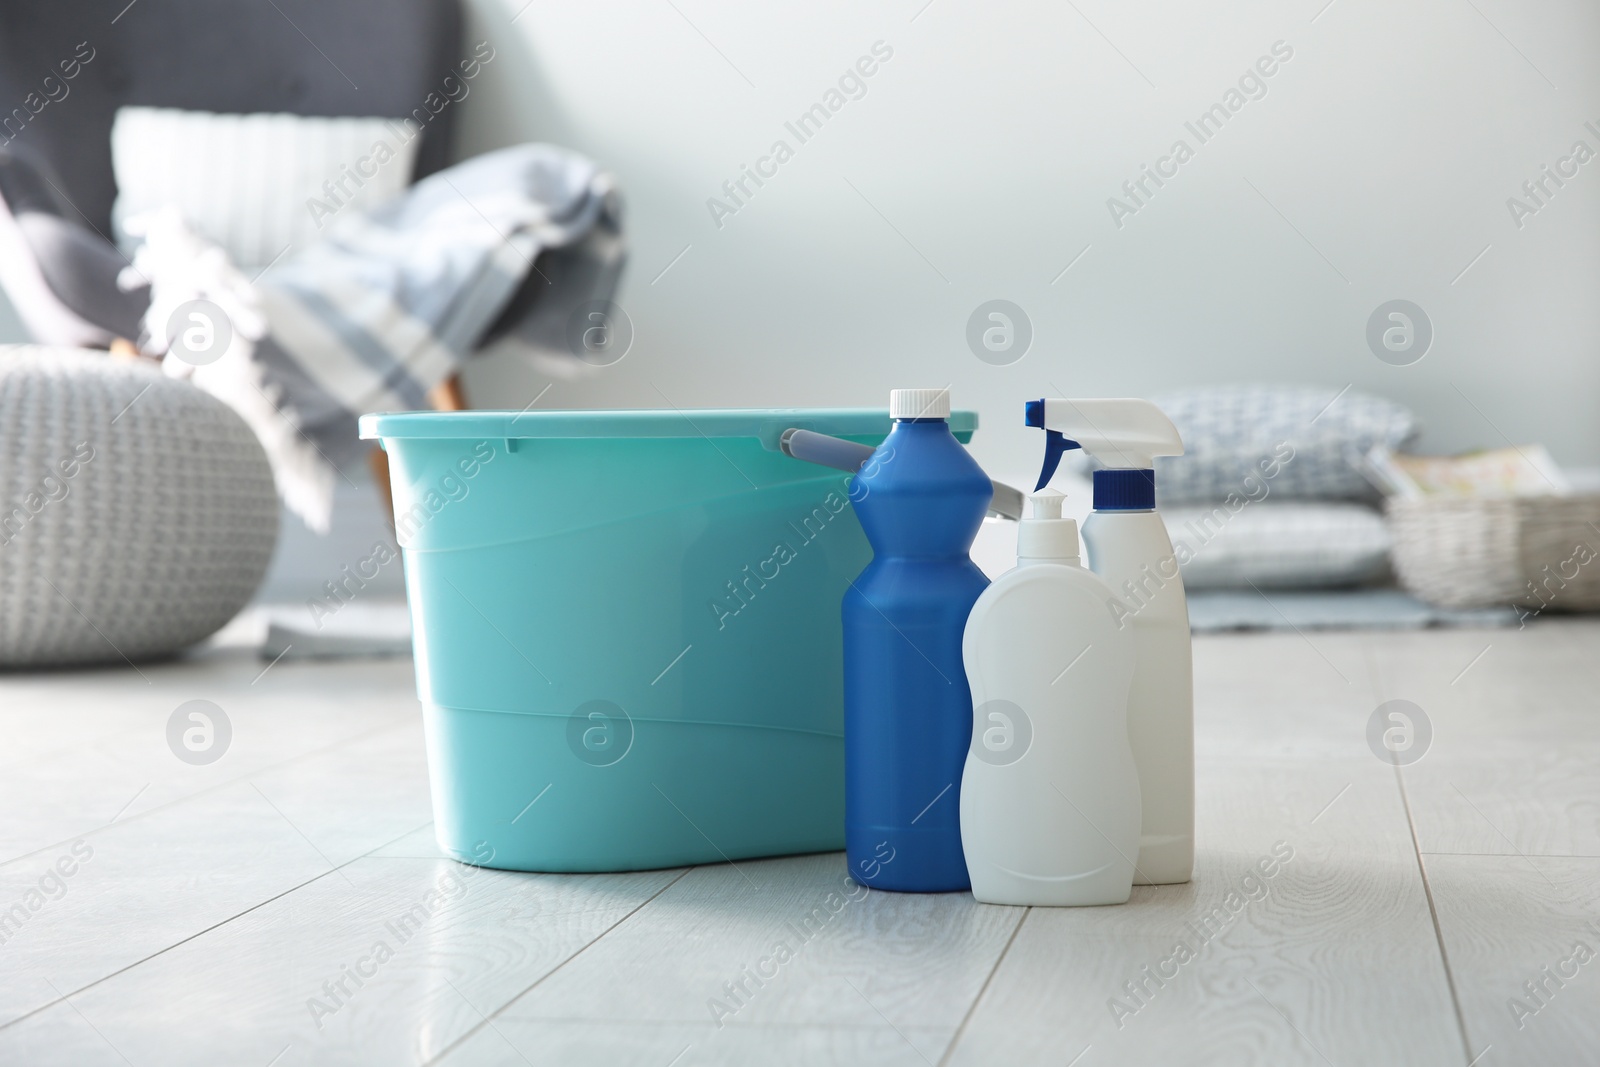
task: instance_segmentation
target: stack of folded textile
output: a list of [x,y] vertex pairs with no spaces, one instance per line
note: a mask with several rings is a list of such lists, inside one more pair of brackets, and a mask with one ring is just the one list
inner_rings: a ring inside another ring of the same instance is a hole
[[1292,385],[1238,385],[1195,389],[1151,397],[1180,429],[1186,455],[1157,461],[1158,507],[1168,526],[1187,589],[1323,589],[1381,583],[1389,577],[1390,536],[1379,508],[1380,497],[1357,464],[1374,447],[1396,450],[1416,436],[1419,428],[1411,412],[1400,404],[1347,389]]

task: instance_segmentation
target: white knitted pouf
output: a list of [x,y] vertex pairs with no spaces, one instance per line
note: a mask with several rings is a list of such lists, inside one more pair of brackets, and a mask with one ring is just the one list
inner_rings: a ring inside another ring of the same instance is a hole
[[204,392],[149,367],[116,361],[104,354],[31,346],[0,346],[0,667],[132,661],[168,655],[205,639],[232,618],[251,598],[264,576],[276,543],[279,509],[268,459],[251,431],[231,409]]

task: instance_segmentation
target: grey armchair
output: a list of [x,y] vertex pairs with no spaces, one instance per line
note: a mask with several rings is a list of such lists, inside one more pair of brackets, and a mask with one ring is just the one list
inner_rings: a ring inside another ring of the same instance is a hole
[[[127,261],[109,239],[114,188],[109,131],[118,106],[139,105],[230,113],[281,112],[313,116],[411,117],[464,55],[459,0],[272,0],[255,4],[208,0],[95,0],[43,3],[33,0],[0,0],[0,281],[35,340],[46,343],[105,347],[117,338],[137,338],[148,294],[119,290],[115,278]],[[481,342],[514,330],[561,267],[568,251],[547,253]],[[413,179],[437,171],[450,160],[457,107],[444,107],[425,124]]]

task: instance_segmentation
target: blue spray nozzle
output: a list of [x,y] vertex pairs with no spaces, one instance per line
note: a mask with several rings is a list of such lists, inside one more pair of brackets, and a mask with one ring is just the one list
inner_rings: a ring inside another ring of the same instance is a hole
[[1082,447],[1077,441],[1067,438],[1062,432],[1046,429],[1046,450],[1041,474],[1034,491],[1038,492],[1046,487],[1056,472],[1062,456],[1068,451]]
[[1024,423],[1030,427],[1046,429],[1046,449],[1042,471],[1034,492],[1044,489],[1053,477],[1065,452],[1082,447],[1078,441],[1066,437],[1061,431],[1045,428],[1045,399],[1025,401]]

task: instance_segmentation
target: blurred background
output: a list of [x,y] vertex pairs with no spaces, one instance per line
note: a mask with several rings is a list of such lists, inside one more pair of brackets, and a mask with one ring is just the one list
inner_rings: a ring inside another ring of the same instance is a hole
[[[882,405],[893,386],[950,385],[956,403],[982,415],[972,450],[996,478],[1031,486],[1040,442],[1021,423],[1021,400],[1041,396],[1147,395],[1232,382],[1289,382],[1387,397],[1415,413],[1421,454],[1539,443],[1575,478],[1600,465],[1599,362],[1600,168],[1571,160],[1576,141],[1600,149],[1600,76],[1590,58],[1600,38],[1600,9],[1577,0],[1528,6],[1503,0],[1107,3],[822,2],[751,10],[722,0],[660,0],[559,5],[519,0],[467,0],[463,49],[485,41],[494,52],[459,103],[449,160],[533,140],[575,148],[616,177],[629,256],[615,299],[634,329],[626,357],[606,367],[554,367],[508,337],[466,364],[460,380],[468,406],[549,408]],[[370,539],[382,512],[374,495],[341,481],[329,538],[288,520],[266,593],[284,600]],[[1433,335],[1421,358],[1394,366],[1368,344],[1369,318],[1396,299],[1419,307]],[[985,361],[969,342],[969,320],[994,299],[1014,304],[1026,350]],[[802,142],[790,127],[846,76],[842,105]],[[27,339],[17,315],[0,301],[0,340]],[[1557,166],[1576,170],[1559,187],[1543,176]],[[1195,127],[1220,102],[1227,121]],[[793,156],[763,164],[781,139]],[[1171,156],[1179,139],[1193,151],[1179,165]],[[851,77],[864,56],[874,73]]]

